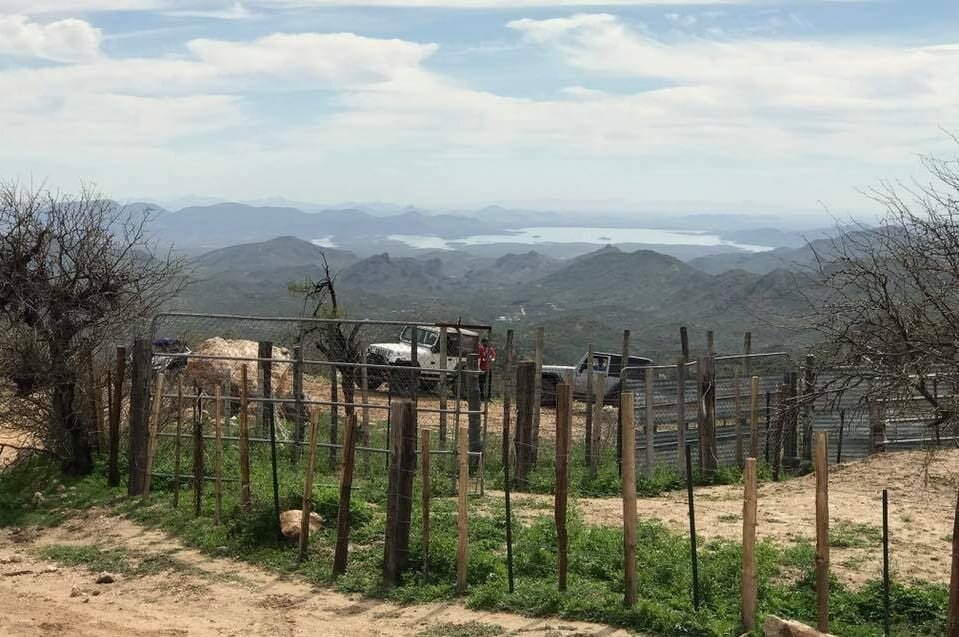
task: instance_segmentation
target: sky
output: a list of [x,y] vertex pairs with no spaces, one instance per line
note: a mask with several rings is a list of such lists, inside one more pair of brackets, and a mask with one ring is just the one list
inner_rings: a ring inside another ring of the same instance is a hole
[[71,190],[88,181],[116,199],[174,199],[188,194],[242,200],[280,197],[309,202],[382,201],[436,208],[465,208],[490,204],[584,212],[774,212],[841,215],[871,208],[861,191],[881,180],[923,180],[920,155],[958,156],[956,144],[944,131],[959,132],[959,2],[952,0],[606,0],[0,0],[0,177]]

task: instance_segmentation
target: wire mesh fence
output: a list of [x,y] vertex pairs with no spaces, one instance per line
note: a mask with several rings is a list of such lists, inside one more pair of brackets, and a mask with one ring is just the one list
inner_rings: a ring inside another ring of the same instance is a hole
[[[632,470],[637,496],[669,493],[698,482],[707,469],[701,458],[710,444],[719,469],[733,468],[732,477],[747,456],[797,469],[812,452],[814,433],[827,433],[833,462],[932,438],[919,430],[929,413],[919,405],[863,406],[863,396],[850,391],[838,399],[815,392],[829,381],[829,371],[806,368],[782,353],[703,357],[676,365],[643,364],[620,370],[615,398],[631,395],[631,409],[624,413],[606,391],[608,369],[593,369],[592,392],[575,390],[580,379],[569,377],[555,396],[544,396],[535,385],[545,379],[533,361],[516,361],[508,347],[505,379],[495,379],[500,396],[492,400],[478,391],[480,373],[462,340],[446,347],[447,382],[424,379],[426,367],[369,361],[374,346],[397,345],[392,351],[409,350],[412,361],[426,362],[440,343],[421,341],[418,332],[465,335],[482,329],[425,322],[412,325],[366,321],[309,321],[271,318],[167,315],[154,322],[153,366],[164,373],[166,387],[155,395],[154,488],[167,488],[187,498],[183,485],[192,484],[197,511],[209,512],[210,488],[234,501],[243,490],[243,443],[248,443],[253,487],[261,502],[269,499],[271,481],[278,507],[323,509],[325,518],[342,515],[344,494],[358,488],[380,490],[385,536],[364,539],[383,549],[385,582],[413,569],[451,576],[454,560],[458,589],[476,581],[477,558],[468,557],[471,541],[498,555],[514,523],[528,530],[552,509],[554,534],[545,535],[573,573],[582,564],[568,544],[565,507],[601,516],[601,525],[617,527],[627,523],[620,500]],[[353,332],[361,346],[359,359],[329,357],[330,324]],[[354,418],[357,424],[356,473],[362,487],[343,482],[344,444]],[[304,486],[304,458],[309,448],[309,425],[317,426],[316,483]],[[727,506],[706,500],[698,505],[709,519],[722,521],[731,517]],[[207,350],[211,333],[226,341],[250,341],[246,349]],[[433,554],[430,548],[430,524],[446,533]],[[411,404],[412,421],[396,422],[396,407]],[[520,512],[499,509],[513,493]],[[479,517],[480,531],[469,529],[466,512]],[[373,388],[369,375],[383,372],[382,384]],[[456,548],[449,542],[449,529],[456,523]],[[686,449],[692,449],[692,468],[684,463]],[[423,442],[428,441],[430,462],[424,463]],[[322,346],[310,346],[310,338],[327,339]],[[469,501],[468,490],[487,499]]]

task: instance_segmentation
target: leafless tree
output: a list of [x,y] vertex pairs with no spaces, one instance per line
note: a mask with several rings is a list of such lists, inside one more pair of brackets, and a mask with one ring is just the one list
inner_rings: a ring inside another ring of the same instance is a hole
[[[339,373],[347,415],[352,415],[358,370],[355,364],[361,362],[362,351],[359,336],[362,324],[350,324],[335,322],[313,323],[304,333],[306,337],[312,339],[315,346],[328,360],[347,364],[336,367]],[[336,276],[331,270],[325,254],[321,253],[323,270],[321,278],[317,280],[307,279],[303,282],[290,285],[290,292],[304,296],[304,305],[303,314],[316,318],[329,319],[346,318],[346,312],[339,302],[336,290]]]
[[61,459],[65,473],[86,474],[94,468],[89,411],[83,409],[83,364],[104,339],[133,333],[131,328],[177,294],[186,283],[184,263],[170,252],[157,255],[145,232],[150,212],[124,209],[87,186],[75,196],[11,182],[0,182],[0,375],[14,386],[3,391],[5,419],[27,429],[46,451]]
[[930,424],[937,432],[946,427],[958,431],[959,415],[959,345],[959,160],[928,156],[923,158],[929,181],[910,185],[882,182],[866,194],[885,211],[877,228],[861,225],[834,238],[826,250],[818,250],[807,295],[813,308],[809,323],[820,336],[823,356],[839,373],[831,388],[837,393],[854,387],[872,399],[920,401],[926,403],[934,414]]

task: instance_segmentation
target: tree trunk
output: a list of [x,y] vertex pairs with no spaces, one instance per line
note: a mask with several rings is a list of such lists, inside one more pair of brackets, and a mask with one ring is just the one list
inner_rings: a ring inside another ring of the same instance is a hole
[[345,366],[340,369],[341,386],[343,394],[343,402],[347,403],[345,406],[345,411],[347,418],[355,414],[355,396],[357,373],[357,368],[352,366]]
[[93,455],[87,427],[80,411],[75,408],[77,385],[73,372],[64,369],[60,382],[55,383],[52,388],[53,411],[55,424],[59,429],[57,433],[62,436],[63,452],[61,456],[63,473],[73,475],[88,475],[94,470]]

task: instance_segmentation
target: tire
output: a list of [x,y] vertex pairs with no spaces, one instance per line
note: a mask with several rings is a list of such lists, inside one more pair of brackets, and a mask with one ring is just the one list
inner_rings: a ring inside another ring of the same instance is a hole
[[556,392],[557,382],[555,378],[549,377],[544,377],[541,381],[541,405],[551,406],[556,404]]
[[[391,391],[395,394],[409,394],[413,390],[418,388],[419,381],[411,371],[412,367],[409,363],[404,364],[400,363],[395,365],[395,369],[389,371],[389,382]],[[417,383],[413,386],[411,382]]]
[[[367,376],[367,386],[369,390],[374,391],[378,389],[386,382],[386,378],[377,370],[369,370]],[[358,374],[355,379],[354,383],[358,389],[362,389],[362,377]]]

